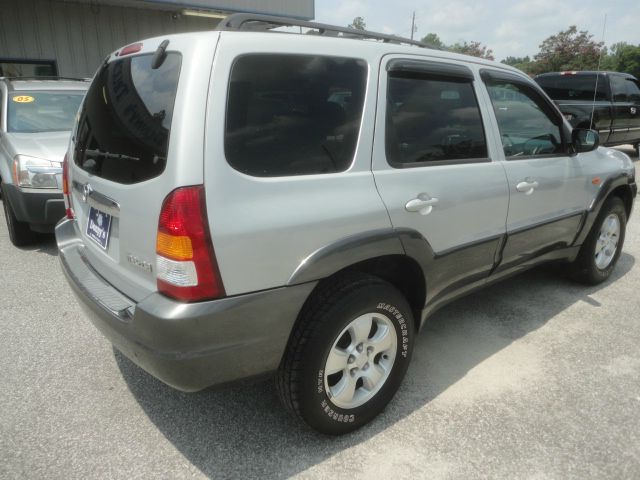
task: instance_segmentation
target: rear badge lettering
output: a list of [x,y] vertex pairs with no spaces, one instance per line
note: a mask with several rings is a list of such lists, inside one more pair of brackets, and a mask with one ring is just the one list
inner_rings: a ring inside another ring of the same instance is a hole
[[150,273],[152,272],[152,267],[151,263],[144,261],[140,259],[134,255],[129,253],[127,257],[128,262],[135,266],[140,268]]

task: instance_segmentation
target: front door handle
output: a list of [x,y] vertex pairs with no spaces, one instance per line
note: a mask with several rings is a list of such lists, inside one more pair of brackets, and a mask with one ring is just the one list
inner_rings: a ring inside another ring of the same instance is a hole
[[516,186],[516,190],[520,192],[525,193],[525,195],[531,195],[534,191],[539,185],[540,184],[536,181],[532,181],[528,179],[525,179],[525,181],[519,182]]
[[439,200],[431,197],[425,193],[421,193],[415,198],[411,200],[406,203],[405,208],[408,212],[417,212],[422,215],[426,215],[432,212],[433,206],[437,204]]

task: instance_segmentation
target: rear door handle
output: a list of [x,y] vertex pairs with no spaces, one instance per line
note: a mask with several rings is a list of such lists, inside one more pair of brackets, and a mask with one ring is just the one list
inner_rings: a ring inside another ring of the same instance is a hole
[[406,203],[405,208],[408,212],[417,212],[422,215],[426,215],[432,212],[433,206],[437,204],[439,200],[431,197],[425,193],[421,193],[415,198],[411,200]]
[[516,190],[520,192],[524,193],[527,195],[531,195],[534,191],[535,189],[539,187],[539,183],[536,181],[532,181],[528,179],[524,179],[526,180],[524,181],[519,182],[516,186]]

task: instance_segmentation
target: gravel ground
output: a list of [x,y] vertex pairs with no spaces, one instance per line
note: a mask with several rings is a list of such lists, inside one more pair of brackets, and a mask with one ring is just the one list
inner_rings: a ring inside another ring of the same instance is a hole
[[635,264],[640,254],[640,208],[637,201],[623,252],[613,278],[602,286],[586,288],[568,281],[554,269],[537,269],[475,293],[442,309],[418,338],[413,361],[401,390],[383,414],[370,425],[344,438],[327,438],[303,428],[285,414],[269,379],[191,394],[178,393],[149,376],[118,353],[83,316],[61,273],[52,237],[43,236],[36,246],[26,249],[13,248],[0,217],[0,280],[2,300],[0,319],[0,478],[284,478],[294,476],[302,478],[399,478],[462,479],[475,478],[640,479],[640,269]]

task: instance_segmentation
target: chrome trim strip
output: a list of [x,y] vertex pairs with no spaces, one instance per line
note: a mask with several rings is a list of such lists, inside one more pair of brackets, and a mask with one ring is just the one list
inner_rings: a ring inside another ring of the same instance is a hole
[[78,192],[82,199],[86,198],[85,202],[90,206],[119,219],[120,206],[116,201],[92,189],[88,189],[87,195],[85,192],[85,187],[89,184],[83,184],[74,180],[72,183],[72,187]]
[[110,215],[113,217],[119,217],[120,209],[120,205],[116,202],[110,198],[106,196],[95,191],[91,191],[87,197],[87,202],[90,206]]

